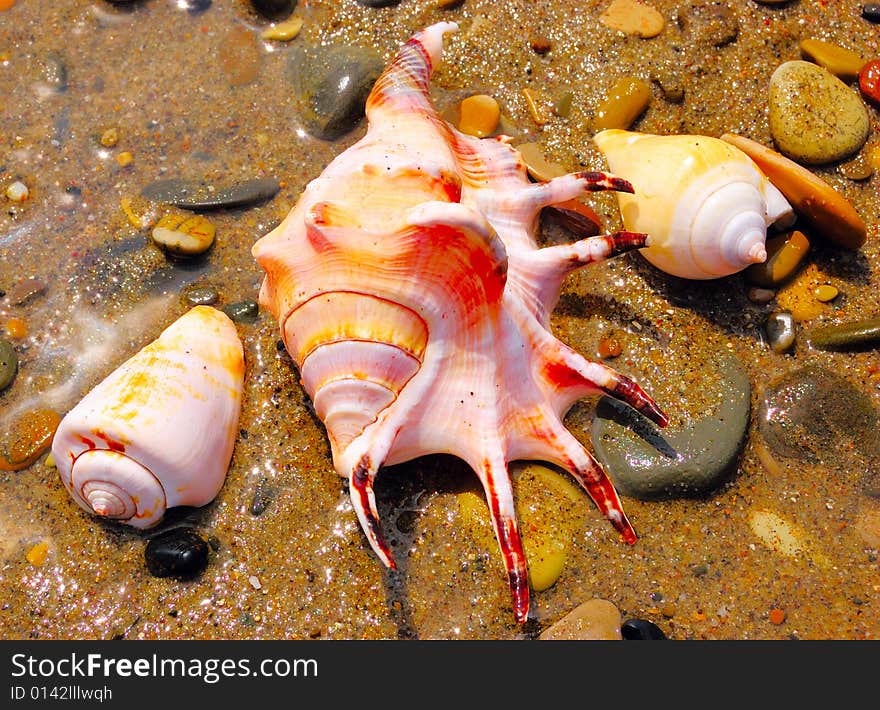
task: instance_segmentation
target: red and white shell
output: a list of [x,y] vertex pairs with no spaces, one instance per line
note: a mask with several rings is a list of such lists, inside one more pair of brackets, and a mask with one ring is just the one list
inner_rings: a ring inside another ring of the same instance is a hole
[[442,52],[442,36],[458,26],[446,21],[424,29],[407,42],[373,88],[366,105],[368,131],[360,141],[335,158],[307,187],[285,221],[255,244],[253,254],[266,273],[259,300],[278,318],[284,341],[330,438],[335,470],[349,480],[353,504],[371,546],[386,565],[395,566],[381,532],[372,486],[379,467],[434,453],[454,454],[466,461],[480,477],[510,581],[515,617],[524,622],[529,606],[527,567],[517,526],[507,462],[525,459],[549,461],[569,470],[630,544],[636,537],[607,474],[562,423],[561,417],[578,398],[601,392],[622,399],[660,425],[668,419],[635,383],[601,364],[586,359],[551,335],[548,321],[566,274],[590,263],[645,244],[646,235],[625,232],[539,249],[533,237],[540,209],[594,190],[632,190],[627,182],[596,171],[569,174],[544,183],[530,183],[520,154],[502,138],[477,139],[460,133],[437,116],[428,94],[430,73]]

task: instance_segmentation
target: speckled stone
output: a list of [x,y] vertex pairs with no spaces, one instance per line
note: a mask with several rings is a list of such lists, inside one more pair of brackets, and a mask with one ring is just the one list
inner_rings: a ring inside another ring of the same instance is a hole
[[13,381],[16,375],[18,367],[18,359],[13,345],[8,341],[4,340],[0,340],[0,391],[6,389]]
[[695,422],[672,424],[664,430],[656,429],[625,405],[604,396],[600,401],[592,427],[592,440],[596,456],[605,467],[618,491],[623,495],[645,500],[698,496],[715,490],[725,482],[734,468],[746,439],[749,420],[751,387],[747,373],[739,362],[732,357],[725,357],[717,366],[717,371],[706,373],[721,390],[721,402],[712,414]]
[[847,379],[815,364],[788,373],[768,386],[758,413],[759,431],[774,455],[825,466],[842,471],[865,471],[862,481],[863,492],[872,497],[880,497],[880,416],[867,395]]
[[868,136],[870,124],[868,114],[863,102],[846,84],[826,70],[810,62],[797,60],[785,62],[776,69],[770,79],[769,96],[769,121],[771,134],[780,152],[794,160],[809,165],[820,165],[849,157],[862,148]]

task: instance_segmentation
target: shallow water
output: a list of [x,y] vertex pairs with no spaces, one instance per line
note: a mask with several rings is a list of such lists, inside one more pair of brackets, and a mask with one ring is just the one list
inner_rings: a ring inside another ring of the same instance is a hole
[[[501,560],[485,519],[461,498],[480,489],[471,471],[454,457],[428,457],[384,470],[377,482],[380,512],[401,567],[387,574],[364,541],[342,480],[333,471],[326,440],[268,313],[239,327],[248,367],[240,435],[225,485],[214,502],[202,509],[172,511],[159,530],[184,522],[197,526],[213,542],[212,562],[198,581],[153,579],[142,563],[147,534],[91,519],[72,502],[44,458],[22,472],[0,472],[0,636],[7,638],[520,638],[533,635],[587,598],[608,598],[626,617],[650,618],[672,638],[876,638],[880,635],[877,551],[858,530],[880,507],[865,482],[864,458],[832,451],[814,462],[769,455],[754,414],[769,383],[804,365],[818,365],[844,376],[880,408],[878,351],[821,352],[800,341],[791,355],[771,352],[760,326],[775,306],[749,302],[741,274],[705,284],[675,279],[630,254],[570,276],[552,322],[556,336],[590,357],[610,329],[620,334],[625,352],[609,364],[639,381],[675,419],[711,410],[716,393],[705,363],[722,350],[744,362],[753,385],[751,434],[737,471],[720,491],[699,499],[623,503],[640,539],[627,547],[579,489],[542,486],[525,475],[514,480],[521,516],[530,527],[556,529],[569,550],[561,578],[548,590],[534,593],[530,624],[515,625]],[[279,222],[330,159],[363,134],[363,125],[333,143],[310,138],[298,118],[286,64],[296,46],[371,45],[387,60],[414,31],[442,17],[460,22],[432,86],[439,109],[479,90],[497,97],[517,142],[536,141],[565,169],[603,165],[587,123],[607,86],[624,73],[649,77],[653,68],[675,69],[686,90],[682,104],[666,102],[655,85],[653,104],[633,128],[653,133],[742,133],[770,146],[766,101],[767,77],[782,60],[799,58],[798,40],[811,37],[837,42],[869,58],[880,55],[880,29],[858,18],[861,3],[795,0],[778,7],[730,0],[741,27],[737,40],[719,49],[688,41],[672,18],[679,3],[655,0],[668,26],[655,40],[625,37],[600,26],[596,18],[607,3],[467,0],[456,9],[440,11],[431,0],[405,0],[397,7],[377,11],[349,1],[298,3],[304,30],[289,44],[251,39],[267,24],[240,2],[218,0],[195,16],[170,0],[147,0],[119,8],[101,0],[19,0],[0,20],[0,179],[27,183],[31,198],[0,213],[0,288],[8,294],[21,279],[38,277],[47,287],[18,305],[0,298],[0,324],[21,317],[30,333],[15,343],[21,366],[14,384],[0,395],[2,432],[16,413],[38,406],[65,412],[100,379],[187,309],[179,294],[187,282],[208,281],[220,289],[223,304],[256,297],[262,273],[249,254],[252,243]],[[265,175],[284,181],[277,197],[256,206],[210,213],[218,239],[209,257],[189,266],[171,263],[121,209],[125,197],[141,210],[140,189],[154,180],[180,176],[227,184]],[[868,225],[868,241],[858,253],[819,243],[808,259],[846,295],[817,314],[808,325],[871,317],[880,313],[880,177],[851,182],[830,166],[814,171],[848,197]],[[532,121],[520,91],[528,86],[553,95],[574,91],[573,112],[540,128]],[[754,527],[768,512],[786,521],[801,542],[794,548],[762,542]],[[583,400],[568,415],[566,424],[587,446],[596,400]],[[614,199],[604,194],[590,199],[609,229],[619,226]],[[553,40],[551,52],[539,57],[524,39],[537,31]],[[41,540],[50,544],[46,562],[32,566],[24,553]],[[116,146],[103,147],[99,136],[112,126],[120,133]],[[878,110],[872,107],[869,147],[877,145]],[[567,236],[548,224],[543,237],[550,242]],[[259,516],[251,512],[256,492],[266,504]],[[783,624],[770,623],[769,611],[785,610]],[[123,168],[116,159],[125,150],[134,160]]]

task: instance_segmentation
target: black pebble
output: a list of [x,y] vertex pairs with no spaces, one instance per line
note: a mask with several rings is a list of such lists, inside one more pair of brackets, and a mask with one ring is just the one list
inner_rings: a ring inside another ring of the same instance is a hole
[[880,3],[875,3],[871,4],[865,4],[862,8],[862,17],[867,20],[874,23],[880,23]]
[[258,13],[270,19],[280,19],[286,17],[291,14],[296,4],[295,0],[251,0],[251,4]]
[[163,532],[152,538],[146,546],[144,554],[147,567],[152,575],[158,577],[173,577],[181,579],[191,579],[200,574],[207,566],[209,550],[207,541],[192,528],[178,527]]
[[658,626],[649,621],[641,619],[630,619],[621,624],[621,633],[623,640],[666,640],[666,636]]
[[386,7],[397,5],[400,3],[400,0],[356,0],[360,4],[369,7],[373,7],[377,8]]
[[186,0],[186,8],[189,13],[193,15],[203,12],[211,6],[213,0]]

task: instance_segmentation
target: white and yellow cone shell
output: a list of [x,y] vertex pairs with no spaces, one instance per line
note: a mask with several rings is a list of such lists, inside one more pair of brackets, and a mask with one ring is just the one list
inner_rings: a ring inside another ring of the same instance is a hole
[[244,376],[244,352],[233,322],[222,312],[207,306],[196,306],[164,330],[159,337],[111,373],[91,391],[64,417],[55,434],[52,450],[63,483],[78,504],[91,513],[142,529],[157,524],[168,507],[205,505],[213,499],[223,485],[237,435]]
[[766,261],[765,241],[768,226],[793,220],[792,207],[749,157],[737,148],[719,139],[697,135],[662,136],[611,129],[597,133],[593,139],[605,156],[611,172],[633,183],[634,194],[616,193],[625,229],[649,233],[649,246],[641,250],[642,256],[664,272],[687,279],[714,279],[735,273],[754,263]]

